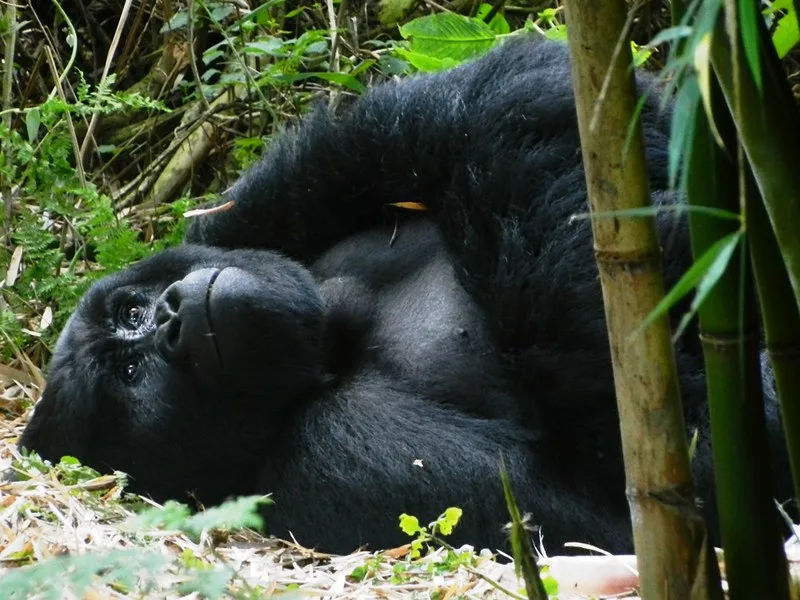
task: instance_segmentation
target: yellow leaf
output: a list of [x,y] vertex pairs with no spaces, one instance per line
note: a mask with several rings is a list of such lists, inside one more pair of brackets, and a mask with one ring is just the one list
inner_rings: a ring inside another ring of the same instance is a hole
[[706,33],[699,41],[696,47],[693,58],[694,66],[697,73],[697,77],[704,108],[711,131],[715,139],[719,146],[724,148],[724,144],[715,124],[714,119],[711,101],[711,68],[710,51],[712,38],[711,33]]
[[415,202],[399,202],[395,203],[392,203],[389,205],[408,210],[424,211],[428,210],[427,206],[421,203]]

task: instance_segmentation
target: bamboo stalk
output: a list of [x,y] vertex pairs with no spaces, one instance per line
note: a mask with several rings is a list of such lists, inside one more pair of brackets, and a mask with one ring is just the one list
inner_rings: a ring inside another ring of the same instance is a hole
[[[699,307],[700,329],[705,362],[713,447],[718,510],[724,546],[729,595],[732,600],[761,597],[779,600],[788,598],[786,560],[778,529],[777,515],[772,500],[768,449],[759,358],[758,322],[752,276],[746,248],[741,246],[733,255],[724,273]],[[740,187],[738,183],[737,168],[715,141],[702,106],[698,105],[695,114],[695,133],[688,163],[687,199],[690,204],[738,212]],[[739,229],[739,223],[696,212],[690,214],[690,227],[694,257],[701,256],[718,241]],[[715,119],[718,130],[724,130],[724,113],[718,110]],[[759,202],[759,198],[746,198],[747,205]]]
[[[626,470],[626,488],[633,520],[642,596],[649,600],[663,598],[688,599],[697,579],[706,576],[698,570],[704,537],[703,524],[695,509],[693,487],[679,388],[667,317],[660,318],[640,335],[631,336],[663,297],[660,254],[654,223],[650,218],[592,219],[596,255],[605,302]],[[648,178],[640,126],[626,148],[626,137],[636,103],[635,84],[630,70],[631,58],[627,36],[622,34],[626,20],[626,3],[622,0],[565,0],[580,134],[592,213],[642,207],[649,204]],[[595,112],[601,89],[605,96]]]
[[[735,29],[727,35],[721,31],[716,31],[711,44],[711,59],[721,87],[735,120],[741,142],[747,155],[755,180],[760,191],[785,264],[796,302],[800,306],[800,237],[797,233],[797,225],[800,221],[800,157],[800,148],[797,143],[797,133],[800,129],[800,117],[784,77],[766,66],[763,59],[764,45],[762,40],[762,54],[763,90],[760,92],[744,58],[736,24],[738,20],[737,4],[736,0],[725,0],[726,23]],[[733,45],[741,59],[733,60]],[[762,101],[765,97],[771,99],[768,106]]]

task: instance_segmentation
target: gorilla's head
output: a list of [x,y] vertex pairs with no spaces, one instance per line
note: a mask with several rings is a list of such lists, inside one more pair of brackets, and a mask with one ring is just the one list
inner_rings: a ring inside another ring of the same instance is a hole
[[[87,293],[60,336],[49,369],[48,385],[19,444],[53,461],[70,454],[101,471],[120,469],[131,475],[131,489],[159,500],[182,496],[190,489],[202,502],[215,503],[227,494],[248,493],[242,471],[254,467],[265,444],[276,443],[276,411],[290,411],[324,384],[322,359],[323,302],[308,271],[280,255],[264,251],[238,250],[230,251],[187,245],[157,255],[99,281]],[[214,478],[207,475],[220,467]]]

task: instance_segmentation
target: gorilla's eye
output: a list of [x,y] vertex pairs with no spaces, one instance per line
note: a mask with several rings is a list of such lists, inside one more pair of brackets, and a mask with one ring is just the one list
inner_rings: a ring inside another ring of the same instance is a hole
[[138,361],[134,359],[128,359],[123,365],[120,373],[122,378],[126,383],[131,384],[135,382],[140,372],[140,365]]
[[141,326],[144,316],[144,311],[143,307],[137,304],[126,304],[120,309],[119,316],[119,322],[125,327],[129,329],[137,329]]

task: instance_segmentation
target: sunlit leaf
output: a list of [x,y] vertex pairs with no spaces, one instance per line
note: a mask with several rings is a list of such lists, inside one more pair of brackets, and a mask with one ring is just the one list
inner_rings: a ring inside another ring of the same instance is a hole
[[410,536],[416,535],[418,533],[423,529],[420,525],[417,517],[404,513],[399,516],[399,525],[401,530],[406,534]]
[[773,43],[780,59],[784,58],[800,41],[800,28],[798,24],[798,18],[792,2],[787,2],[787,14],[780,18],[778,22],[772,37]]
[[410,41],[410,52],[441,59],[450,59],[461,62],[484,53],[496,43],[497,36],[490,26],[478,19],[466,17],[452,13],[439,13],[415,19],[400,27],[402,37]]
[[712,106],[711,87],[711,66],[710,53],[712,38],[711,32],[703,36],[697,43],[693,56],[694,65],[697,72],[697,81],[710,129],[715,139],[720,146],[724,148],[724,144],[715,123]]

